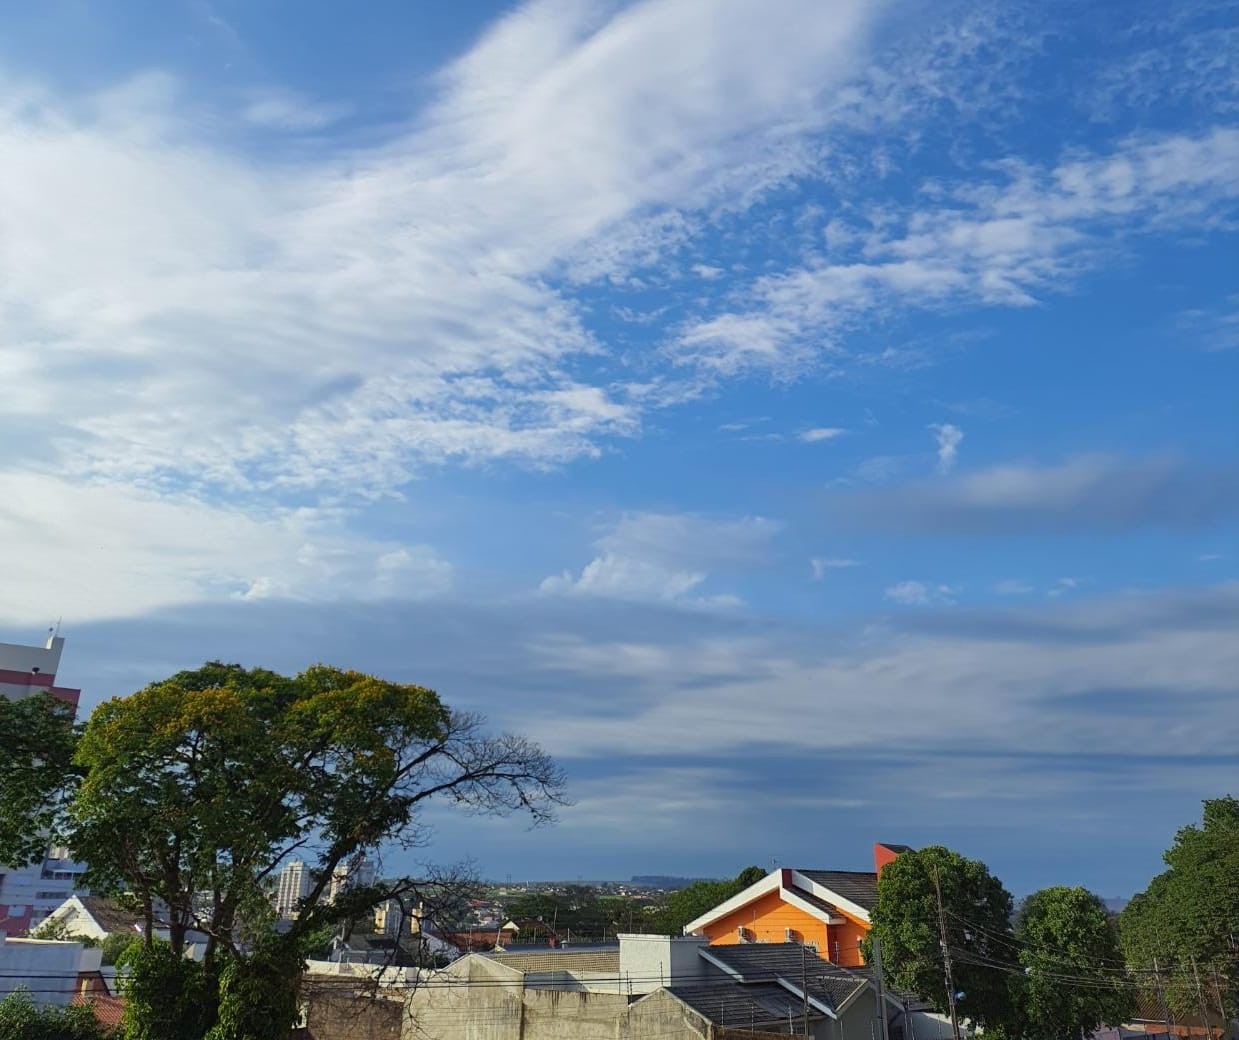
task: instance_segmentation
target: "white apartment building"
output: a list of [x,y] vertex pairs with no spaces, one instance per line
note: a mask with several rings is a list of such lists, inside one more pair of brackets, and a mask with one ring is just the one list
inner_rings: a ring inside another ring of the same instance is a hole
[[294,920],[298,912],[298,902],[309,893],[312,883],[312,876],[309,867],[303,861],[293,860],[286,864],[279,874],[275,902],[277,914],[281,920]]
[[[71,895],[84,893],[77,883],[86,866],[72,861],[67,849],[50,847],[41,862],[21,867],[0,867],[0,936],[24,936]],[[14,701],[39,692],[48,692],[76,709],[80,695],[80,689],[57,686],[55,681],[64,644],[63,637],[50,633],[43,647],[0,643],[0,696]]]

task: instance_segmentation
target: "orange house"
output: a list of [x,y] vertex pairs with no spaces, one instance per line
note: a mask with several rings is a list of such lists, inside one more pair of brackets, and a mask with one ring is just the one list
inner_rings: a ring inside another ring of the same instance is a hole
[[684,927],[685,934],[706,935],[712,945],[799,942],[814,948],[820,956],[842,966],[859,966],[865,963],[859,945],[870,929],[869,914],[876,902],[878,872],[908,846],[875,844],[875,872],[780,868]]

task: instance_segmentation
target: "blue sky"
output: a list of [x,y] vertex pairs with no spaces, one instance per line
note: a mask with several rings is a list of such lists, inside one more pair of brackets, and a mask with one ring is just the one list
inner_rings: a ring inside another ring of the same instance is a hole
[[752,862],[864,868],[873,840],[947,843],[988,861],[1016,892],[1065,881],[1117,896],[1141,888],[1200,799],[1234,790],[1239,732],[1239,450],[1239,8],[1233,3],[919,4],[804,0],[425,4],[64,2],[6,6],[0,53],[0,535],[6,548],[5,639],[32,639],[56,616],[70,639],[62,679],[84,687],[86,705],[213,657],[295,671],[318,659],[434,686],[450,701],[538,739],[565,764],[574,801],[554,828],[532,835],[514,822],[443,817],[433,854],[495,875],[621,877],[638,871],[727,875]]

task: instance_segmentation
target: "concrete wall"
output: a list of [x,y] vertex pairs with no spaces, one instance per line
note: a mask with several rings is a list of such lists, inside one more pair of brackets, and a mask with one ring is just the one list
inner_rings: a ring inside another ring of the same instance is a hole
[[698,954],[699,949],[710,944],[707,936],[689,936],[672,938],[667,936],[635,934],[623,934],[619,936],[620,948],[620,976],[627,991],[632,994],[645,994],[666,986],[703,980],[711,968]]
[[78,989],[79,975],[85,973],[99,973],[102,953],[98,948],[85,948],[81,943],[10,938],[0,935],[0,999],[20,988],[27,988],[37,1003],[63,1006],[68,1004]]
[[[714,1029],[709,1021],[662,989],[630,1001],[627,993],[533,989],[519,972],[480,956],[463,958],[409,996],[402,1026],[402,1040],[650,1040],[759,1040],[776,1034]],[[843,1040],[835,1034],[823,1034],[815,1040]],[[854,1040],[872,1040],[867,1035]]]
[[404,1016],[404,1004],[402,1000],[357,991],[355,987],[341,984],[336,980],[306,980],[303,986],[304,1040],[401,1040]]

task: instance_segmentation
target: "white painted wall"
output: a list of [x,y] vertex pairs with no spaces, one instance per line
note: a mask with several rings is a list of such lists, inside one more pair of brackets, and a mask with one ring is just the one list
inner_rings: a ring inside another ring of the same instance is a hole
[[84,947],[81,943],[10,938],[0,935],[0,999],[17,989],[26,988],[38,1004],[68,1005],[77,991],[79,973],[100,971],[102,954],[101,949]]
[[649,993],[662,987],[702,980],[715,971],[698,955],[698,950],[710,944],[708,938],[701,936],[686,936],[674,937],[638,934],[620,934],[619,938],[620,948],[620,976],[631,994]]

